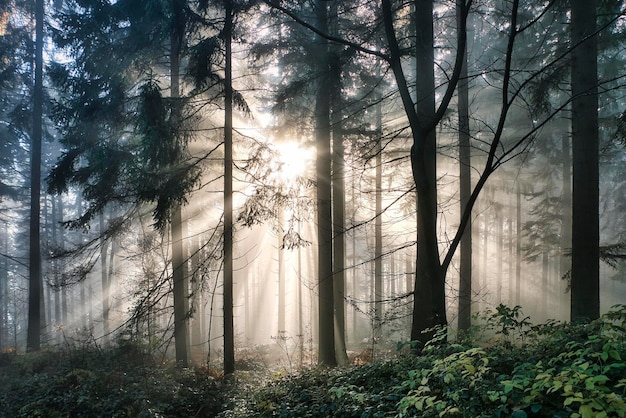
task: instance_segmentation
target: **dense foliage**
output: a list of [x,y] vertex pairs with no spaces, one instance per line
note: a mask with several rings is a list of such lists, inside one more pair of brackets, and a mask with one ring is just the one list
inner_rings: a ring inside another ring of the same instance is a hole
[[[495,312],[488,312],[486,325],[476,327],[458,343],[442,343],[442,334],[418,356],[408,355],[389,361],[346,370],[316,370],[274,381],[256,394],[249,416],[312,417],[363,417],[408,416],[430,417],[449,416],[477,417],[536,416],[565,417],[626,417],[626,363],[626,306],[616,307],[598,321],[582,324],[549,323],[533,327],[517,308],[512,309],[501,305]],[[479,343],[476,337],[490,331],[494,334],[489,344]]]
[[223,393],[215,379],[202,372],[156,365],[140,348],[133,344],[124,344],[111,351],[103,352],[93,347],[73,347],[62,352],[42,352],[20,355],[5,353],[0,356],[0,417],[93,417],[97,416],[116,417],[143,417],[214,416],[222,409]]
[[488,311],[475,318],[477,324],[468,333],[456,336],[456,342],[445,342],[445,332],[441,332],[415,356],[415,344],[399,344],[400,355],[393,359],[365,365],[334,369],[310,369],[297,374],[276,373],[269,383],[259,388],[259,382],[267,376],[240,374],[232,384],[213,379],[206,371],[159,366],[135,344],[123,343],[114,350],[103,352],[94,347],[67,346],[63,352],[42,352],[23,355],[5,353],[0,356],[0,417],[68,416],[199,417],[424,417],[456,416],[469,417],[625,417],[626,410],[626,305],[616,306],[600,319],[589,323],[568,324],[553,322],[533,326],[518,307],[512,308],[500,305],[493,311]]

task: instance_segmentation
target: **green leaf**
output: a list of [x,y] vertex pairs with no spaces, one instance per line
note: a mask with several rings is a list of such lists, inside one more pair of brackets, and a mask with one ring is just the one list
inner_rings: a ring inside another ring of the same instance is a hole
[[582,418],[589,418],[593,417],[593,411],[590,405],[581,405],[581,406],[579,409],[579,413],[581,414]]
[[518,409],[516,410],[514,410],[511,415],[511,418],[527,418],[527,414],[525,411]]

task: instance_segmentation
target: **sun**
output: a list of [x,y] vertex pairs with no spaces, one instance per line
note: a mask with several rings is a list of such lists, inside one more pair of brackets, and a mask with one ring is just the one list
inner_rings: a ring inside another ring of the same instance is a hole
[[273,144],[277,152],[280,173],[279,174],[284,181],[294,181],[299,177],[305,176],[313,160],[313,150],[309,147],[304,146],[295,141],[280,141]]

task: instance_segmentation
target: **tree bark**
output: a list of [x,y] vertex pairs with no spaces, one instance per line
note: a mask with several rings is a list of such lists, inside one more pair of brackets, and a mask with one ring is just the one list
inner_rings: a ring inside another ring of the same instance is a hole
[[[458,136],[459,158],[459,175],[460,181],[459,185],[460,213],[462,214],[468,204],[471,194],[471,158],[469,116],[469,87],[467,65],[467,52],[463,51],[463,61],[458,86],[458,112],[459,132]],[[461,239],[460,248],[458,322],[458,330],[467,330],[471,327],[472,267],[472,224],[470,215],[470,221],[467,225]],[[463,9],[458,1],[456,7],[457,37],[463,30]]]
[[[348,359],[346,348],[346,317],[345,294],[346,290],[345,273],[345,191],[343,129],[342,121],[343,115],[342,110],[343,106],[340,56],[341,48],[333,46],[329,68],[333,86],[331,100],[332,124],[332,205],[333,239],[333,282],[334,294],[333,298],[335,321],[335,354],[338,365],[348,365]],[[329,20],[332,27],[332,32],[337,33],[337,2],[331,2]]]
[[105,342],[108,340],[108,336],[110,332],[109,316],[110,306],[109,297],[110,299],[110,281],[108,275],[107,257],[108,247],[108,243],[105,238],[105,217],[103,213],[101,213],[99,219],[99,223],[101,239],[100,258],[101,275],[102,297],[102,310],[103,332],[103,338]]
[[572,105],[572,158],[573,166],[572,221],[571,321],[598,318],[600,313],[599,286],[599,223],[598,116],[597,61],[596,12],[596,0],[572,0],[571,7],[572,63],[571,71]]
[[419,129],[414,134],[414,140],[411,150],[411,165],[417,193],[417,215],[418,249],[415,284],[413,320],[411,339],[425,344],[432,336],[432,327],[446,324],[445,293],[445,276],[440,263],[436,228],[437,222],[436,142],[435,121],[434,37],[433,28],[433,0],[415,0],[416,35],[416,66],[417,78],[416,83],[417,97],[416,110]]
[[286,332],[286,289],[285,276],[284,249],[282,247],[284,230],[283,226],[284,222],[283,208],[279,206],[277,219],[278,225],[278,233],[277,231],[278,239],[278,314],[277,316],[278,322],[277,330],[280,337],[281,332]]
[[382,139],[382,117],[381,104],[377,103],[375,113],[376,113],[375,164],[375,230],[374,261],[374,337],[375,341],[380,338],[382,334],[383,310],[383,306],[382,301],[383,297],[382,238]]
[[[321,37],[317,37],[319,59],[318,76],[320,81],[317,90],[315,109],[315,138],[317,151],[316,160],[317,206],[318,267],[319,317],[319,353],[318,364],[331,367],[336,366],[334,335],[334,297],[332,251],[332,219],[331,196],[331,140],[330,117],[330,101],[331,93],[329,79],[329,60],[328,41]],[[328,33],[327,8],[326,3],[322,0],[316,0],[317,20],[318,30]]]
[[[183,236],[183,222],[182,207],[178,204],[172,211],[171,228],[172,272],[174,309],[174,332],[176,359],[177,364],[182,367],[189,367],[188,354],[189,347],[188,343],[187,302],[188,295],[186,265]],[[170,58],[170,95],[173,100],[174,109],[178,109],[177,101],[180,97],[180,59],[181,49],[184,42],[185,23],[184,8],[184,0],[172,0],[172,24]],[[177,111],[172,114],[172,123],[179,125],[181,114]],[[175,164],[180,162],[174,160]]]
[[40,204],[41,182],[41,162],[43,104],[43,42],[44,0],[35,0],[35,77],[33,97],[33,124],[31,152],[31,182],[29,250],[29,287],[28,312],[27,351],[38,351],[41,347],[41,314],[42,286],[40,232]]
[[[562,210],[560,230],[560,250],[558,280],[562,284],[557,288],[561,289],[559,297],[563,301],[563,296],[567,287],[564,279],[571,270],[571,259],[567,254],[571,248],[572,242],[572,180],[571,143],[569,135],[564,134],[561,141],[562,149],[562,159],[563,163],[562,170],[562,185],[561,204]],[[566,300],[562,303],[568,303]]]
[[224,34],[225,52],[225,72],[224,89],[225,99],[224,148],[225,158],[224,185],[224,270],[223,274],[224,286],[223,306],[224,316],[224,374],[228,375],[233,373],[235,369],[234,346],[233,294],[233,201],[233,180],[232,176],[233,164],[232,140],[233,132],[233,100],[232,77],[232,29],[233,7],[232,0],[224,0],[225,18]]
[[[9,347],[8,342],[9,338],[8,325],[8,314],[9,298],[8,285],[9,277],[8,273],[9,269],[8,262],[8,257],[4,256],[0,264],[1,268],[0,271],[0,350],[2,350]],[[5,255],[8,255],[8,229],[7,222],[4,221],[1,235],[3,239],[2,242],[2,248]]]

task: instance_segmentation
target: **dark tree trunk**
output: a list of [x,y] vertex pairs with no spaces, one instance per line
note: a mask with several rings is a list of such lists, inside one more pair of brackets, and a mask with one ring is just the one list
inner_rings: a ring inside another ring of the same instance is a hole
[[446,325],[445,292],[445,276],[440,264],[436,227],[437,223],[436,135],[435,126],[434,34],[433,29],[433,0],[421,0],[415,2],[416,38],[416,55],[417,125],[422,128],[413,132],[414,142],[411,151],[412,171],[417,193],[417,217],[418,249],[416,269],[413,321],[411,339],[425,343],[431,338],[432,332],[424,332],[438,325]]
[[102,310],[103,332],[103,337],[105,342],[107,342],[110,331],[109,317],[110,305],[109,299],[110,297],[110,280],[108,275],[107,256],[109,243],[106,240],[104,236],[105,230],[105,218],[104,214],[100,214],[99,222],[101,238],[100,259],[101,275],[102,297]]
[[[171,228],[172,272],[174,308],[174,332],[176,359],[177,364],[182,367],[188,367],[189,363],[188,356],[188,324],[187,319],[188,315],[187,302],[188,291],[185,253],[184,248],[182,207],[178,204],[172,211]],[[177,111],[173,112],[172,121],[175,125],[179,125],[181,117],[178,104],[176,102],[180,97],[180,59],[181,49],[184,42],[185,24],[184,8],[185,4],[184,0],[172,0],[172,24],[170,58],[170,95],[174,102],[173,107]],[[174,161],[175,165],[181,161]]]
[[383,310],[383,287],[382,222],[382,119],[381,103],[376,104],[376,120],[375,169],[375,225],[374,268],[374,338],[379,339],[382,334]]
[[572,63],[571,73],[572,101],[573,190],[572,199],[572,265],[571,288],[571,320],[590,319],[598,318],[600,311],[599,288],[599,211],[598,126],[597,67],[596,0],[572,0],[571,7]]
[[[0,269],[0,350],[2,350],[9,347],[8,317],[9,297],[8,287],[9,273],[8,257],[5,256],[0,263],[1,268]],[[2,239],[2,248],[5,255],[8,254],[8,230],[7,223],[3,221],[3,227],[1,235]]]
[[[460,182],[459,186],[460,208],[461,214],[468,205],[471,193],[471,167],[469,113],[469,87],[467,67],[467,53],[463,53],[463,61],[458,86],[459,153],[459,174]],[[471,325],[472,269],[472,226],[471,217],[462,236],[460,245],[459,288],[458,315],[458,330],[468,330]],[[456,7],[457,35],[463,30],[463,10],[458,2]]]
[[232,0],[224,0],[225,17],[224,40],[226,49],[225,54],[225,78],[224,82],[225,106],[224,141],[225,164],[224,179],[224,294],[223,308],[224,312],[224,374],[228,375],[233,373],[235,369],[234,346],[233,294],[233,204],[232,200],[233,190],[233,180],[232,176],[233,164],[232,142],[233,130],[233,100],[232,77],[232,31],[233,9]]
[[496,275],[496,300],[497,304],[502,303],[503,272],[503,225],[504,221],[503,216],[502,205],[498,203],[494,204],[495,215],[496,237],[497,241],[496,246],[496,252],[495,263],[497,264]]
[[[332,367],[336,365],[334,334],[334,296],[332,254],[332,219],[331,196],[331,148],[330,105],[331,87],[328,76],[329,72],[329,62],[328,40],[318,36],[318,69],[320,81],[317,90],[315,109],[315,138],[317,151],[316,160],[317,208],[318,264],[319,320],[319,355],[318,362],[323,365]],[[327,10],[327,3],[322,0],[316,0],[318,29],[325,33],[328,33]]]
[[[341,48],[335,46],[331,51],[331,59],[329,65],[331,81],[333,86],[331,99],[332,117],[332,206],[333,228],[333,280],[334,294],[333,298],[335,319],[335,352],[337,363],[341,365],[348,365],[348,359],[346,348],[346,317],[345,294],[346,290],[345,273],[345,192],[343,128],[342,123],[343,115],[342,110],[343,106],[340,56]],[[331,2],[329,19],[332,33],[337,34],[337,2]]]
[[41,161],[43,97],[43,42],[44,0],[35,0],[35,7],[35,78],[33,98],[33,124],[31,154],[31,178],[30,223],[29,278],[28,318],[27,351],[38,351],[41,347],[41,325],[42,319],[41,314],[42,286],[40,235],[40,202],[41,180]]
[[[569,135],[562,135],[562,159],[563,163],[562,170],[562,186],[561,205],[562,209],[561,228],[561,232],[559,272],[559,282],[565,282],[563,280],[571,269],[571,258],[566,254],[570,251],[572,243],[572,178],[571,146]],[[568,287],[561,284],[560,288],[565,289]]]
[[515,264],[516,262],[515,275],[515,306],[521,306],[521,296],[522,291],[521,284],[521,271],[522,249],[521,245],[522,231],[521,201],[522,194],[519,182],[516,186],[516,257]]

